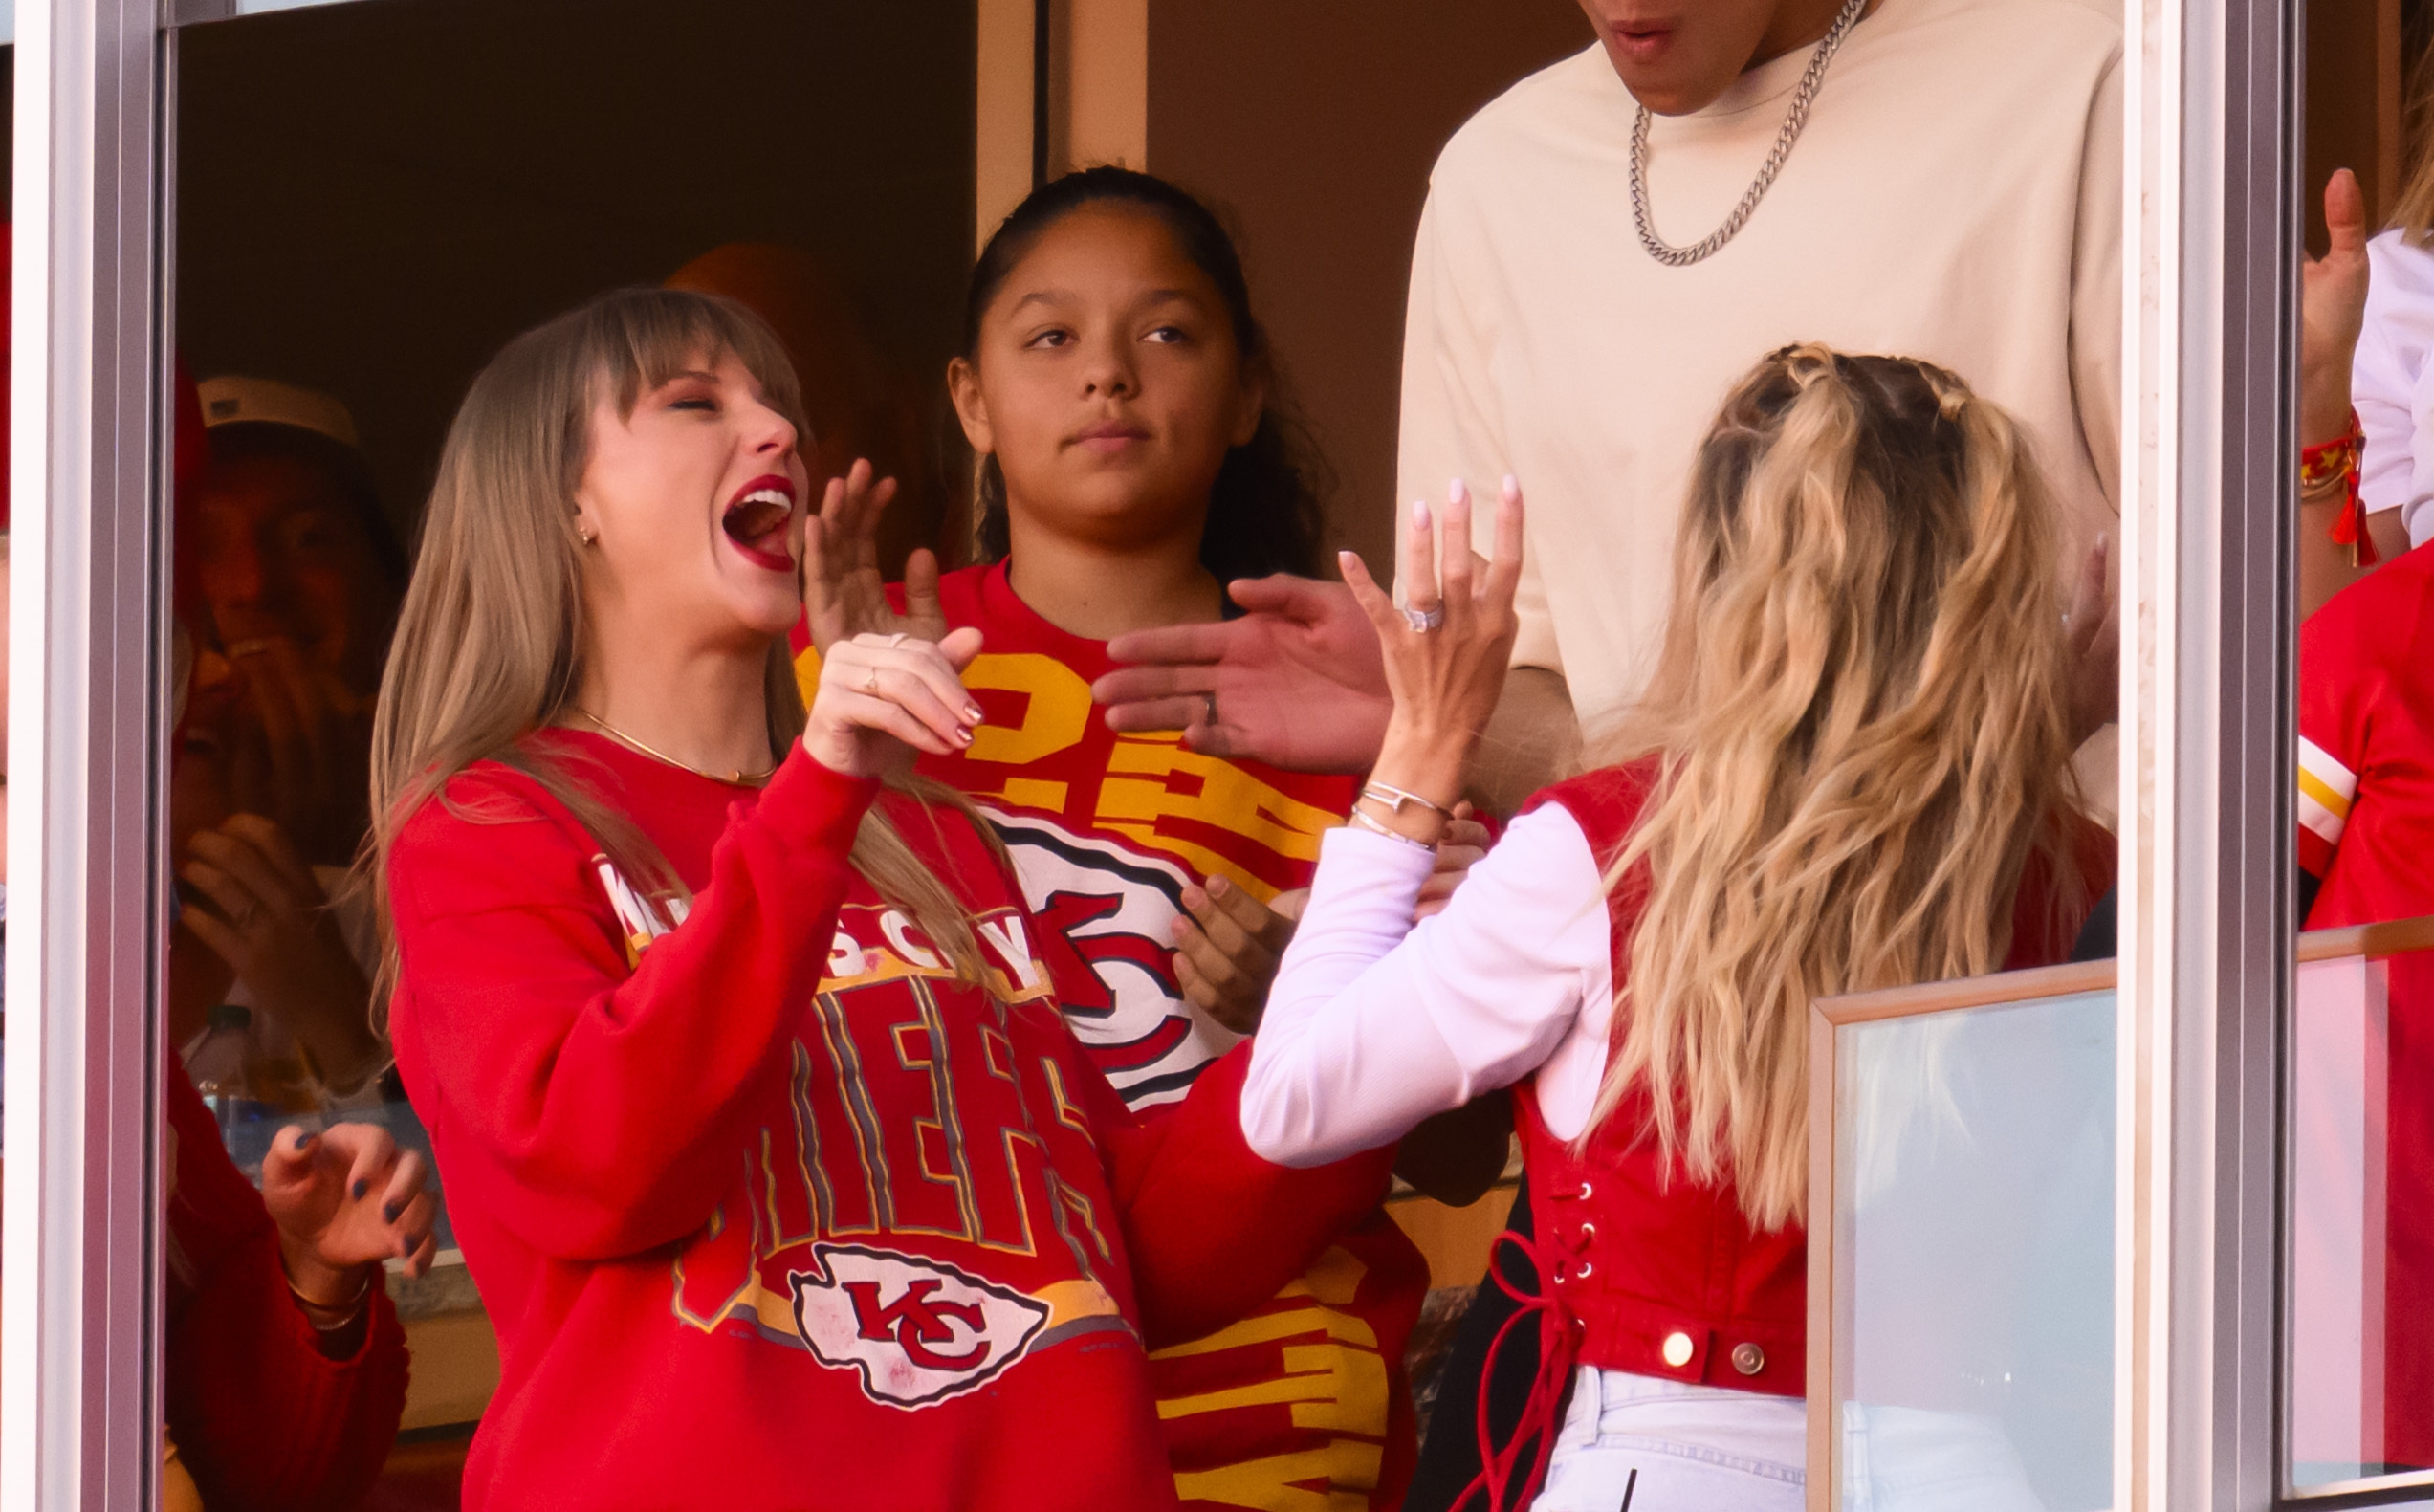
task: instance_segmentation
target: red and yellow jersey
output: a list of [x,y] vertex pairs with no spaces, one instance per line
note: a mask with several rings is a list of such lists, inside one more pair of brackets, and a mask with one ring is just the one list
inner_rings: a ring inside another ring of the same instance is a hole
[[[1203,1069],[1240,1039],[1190,1006],[1174,978],[1172,925],[1183,915],[1182,889],[1221,875],[1263,901],[1309,884],[1324,832],[1342,822],[1360,787],[1353,777],[1296,773],[1192,752],[1177,734],[1112,732],[1088,690],[1112,667],[1103,644],[1060,630],[1020,600],[1000,564],[947,574],[940,595],[950,625],[982,629],[984,648],[964,678],[987,715],[965,755],[923,757],[921,771],[970,795],[1009,847],[1032,915],[1069,941],[1104,989],[1094,1003],[1068,990],[1062,1002],[1068,1026],[1130,1107],[1143,1111],[1179,1100]],[[1209,1337],[1152,1353],[1152,1379],[1180,1498],[1189,1507],[1396,1507],[1415,1450],[1402,1355],[1428,1284],[1423,1259],[1381,1210],[1344,1234],[1313,1268],[1252,1316]]]

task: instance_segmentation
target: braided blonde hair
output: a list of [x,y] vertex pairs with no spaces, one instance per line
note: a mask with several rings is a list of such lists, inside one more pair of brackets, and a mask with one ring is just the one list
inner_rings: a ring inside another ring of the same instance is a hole
[[1615,1009],[1620,1041],[1589,1127],[1598,1129],[1639,1085],[1661,1147],[1699,1181],[1734,1180],[1746,1216],[1765,1229],[1803,1217],[1808,1162],[1807,1007],[1818,996],[1987,973],[2007,953],[2015,894],[2031,855],[2043,854],[2067,888],[2074,792],[2056,529],[2049,495],[2018,426],[1947,370],[1912,359],[1846,356],[1805,344],[1771,354],[1732,393],[1699,455],[1677,554],[1672,610],[1650,691],[1597,756],[1603,763],[1655,756],[1658,774],[1636,828],[1605,875],[1607,889],[1646,888]]

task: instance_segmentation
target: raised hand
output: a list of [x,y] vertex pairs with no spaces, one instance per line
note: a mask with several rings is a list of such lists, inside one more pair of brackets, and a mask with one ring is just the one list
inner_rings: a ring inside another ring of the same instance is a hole
[[879,777],[910,761],[914,751],[950,755],[966,749],[984,714],[960,681],[960,673],[979,652],[981,633],[967,625],[933,643],[903,634],[862,633],[834,644],[822,659],[820,681],[801,740],[809,755],[833,770],[849,776]]
[[215,829],[199,830],[189,839],[189,858],[179,873],[208,906],[182,909],[179,921],[223,959],[265,1011],[280,1020],[309,1051],[325,1083],[343,1091],[362,1084],[384,1059],[383,1046],[370,1028],[370,984],[340,932],[322,888],[301,854],[274,822],[260,815],[237,814]]
[[1376,639],[1346,585],[1283,575],[1230,583],[1229,595],[1247,614],[1231,622],[1157,628],[1120,635],[1107,646],[1112,660],[1130,664],[1096,681],[1091,690],[1117,731],[1181,731],[1192,749],[1219,756],[1254,758],[1283,768],[1314,772],[1365,772],[1375,759],[1392,707]]
[[844,477],[829,479],[819,511],[805,518],[802,584],[806,621],[815,648],[824,657],[832,644],[860,634],[901,635],[929,642],[941,641],[948,629],[938,599],[938,562],[929,549],[916,550],[907,561],[904,582],[905,612],[899,615],[888,601],[879,562],[878,525],[898,489],[894,478],[876,478],[867,459],[857,459]]
[[400,1150],[386,1129],[374,1125],[342,1123],[317,1133],[294,1125],[279,1131],[264,1160],[262,1197],[278,1230],[282,1260],[292,1286],[311,1316],[345,1315],[378,1281],[377,1262],[398,1258],[412,1277],[426,1273],[436,1251],[434,1196],[425,1190],[429,1172],[421,1154]]
[[231,646],[227,659],[243,686],[241,710],[252,717],[230,720],[227,761],[230,808],[270,816],[310,862],[336,865],[350,863],[368,822],[367,778],[373,709],[370,700],[356,697],[334,672],[311,666],[294,640],[274,635]]
[[[1461,791],[1468,760],[1502,693],[1519,621],[1513,606],[1522,562],[1524,504],[1519,487],[1508,478],[1498,502],[1493,559],[1481,563],[1473,552],[1468,492],[1458,479],[1443,509],[1441,552],[1436,516],[1425,502],[1415,502],[1397,563],[1406,603],[1398,608],[1350,552],[1341,554],[1346,580],[1375,630],[1395,706],[1372,778],[1427,800],[1439,814],[1449,811]],[[1434,844],[1439,825],[1418,838]]]
[[2369,278],[2365,209],[2360,189],[2350,169],[2340,168],[2332,175],[2323,193],[2329,242],[2324,258],[2302,256],[2301,270],[2300,439],[2304,446],[2338,439],[2348,428],[2352,400],[2350,383],[2353,357],[2362,329]]

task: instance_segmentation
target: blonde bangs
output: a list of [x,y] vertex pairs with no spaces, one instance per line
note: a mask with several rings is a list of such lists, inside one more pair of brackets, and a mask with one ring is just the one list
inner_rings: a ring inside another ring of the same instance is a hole
[[[700,292],[638,287],[606,295],[514,340],[476,376],[447,435],[375,714],[371,761],[371,827],[358,879],[376,897],[385,957],[376,1000],[384,1002],[397,972],[386,888],[387,859],[406,822],[468,767],[489,760],[526,774],[574,814],[611,861],[647,895],[683,898],[687,890],[656,847],[625,815],[600,800],[576,769],[530,747],[526,737],[562,721],[582,680],[586,636],[574,497],[589,457],[591,414],[604,396],[628,415],[642,397],[691,368],[733,355],[760,386],[763,400],[808,440],[798,377],[777,336],[742,304]],[[885,898],[904,909],[968,977],[988,980],[970,910],[874,806],[864,818],[851,856],[857,869]],[[767,651],[765,712],[772,761],[783,759],[807,718],[782,636]],[[931,805],[970,808],[938,785],[909,780],[892,784]]]

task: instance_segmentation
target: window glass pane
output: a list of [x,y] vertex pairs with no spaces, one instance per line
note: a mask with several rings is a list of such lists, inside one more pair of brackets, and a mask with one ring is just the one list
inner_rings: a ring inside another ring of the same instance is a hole
[[1843,1026],[1835,1032],[1835,1422],[1846,1508],[1898,1504],[1903,1488],[1939,1487],[1938,1505],[2089,1512],[2111,1505],[2113,1457],[2116,996],[2108,991]]
[[508,340],[605,290],[677,278],[757,304],[791,347],[820,442],[813,489],[862,454],[903,480],[894,554],[940,541],[953,430],[933,392],[954,345],[973,239],[974,10],[772,0],[417,0],[417,4],[295,6],[288,0],[238,0],[236,19],[178,31],[175,350],[182,371],[174,573],[179,698],[167,843],[180,885],[168,963],[170,1045],[201,1103],[171,1086],[172,1117],[186,1109],[171,1207],[167,1412],[179,1459],[208,1506],[260,1504],[282,1455],[314,1483],[280,1489],[279,1504],[345,1505],[455,1507],[467,1448],[499,1378],[494,1334],[449,1215],[441,1171],[427,1172],[428,1273],[390,1260],[376,1274],[369,1340],[347,1317],[358,1266],[335,1288],[290,1277],[335,1309],[337,1348],[373,1387],[311,1392],[315,1422],[344,1424],[330,1443],[272,1443],[315,1367],[276,1271],[296,1246],[249,1256],[253,1349],[208,1327],[225,1283],[213,1220],[245,1212],[302,1129],[331,1145],[376,1129],[428,1163],[432,1143],[390,1063],[372,988],[381,965],[374,905],[347,873],[366,830],[368,732],[418,525],[445,432],[471,378]]
[[2296,1491],[2322,1490],[2369,1478],[2420,1475],[2434,1468],[2434,1311],[2423,1304],[2434,1276],[2434,1102],[2424,1072],[2434,998],[2434,950],[2389,955],[2349,955],[2300,964],[2291,1041],[2291,1233],[2288,1312],[2291,1483]]

